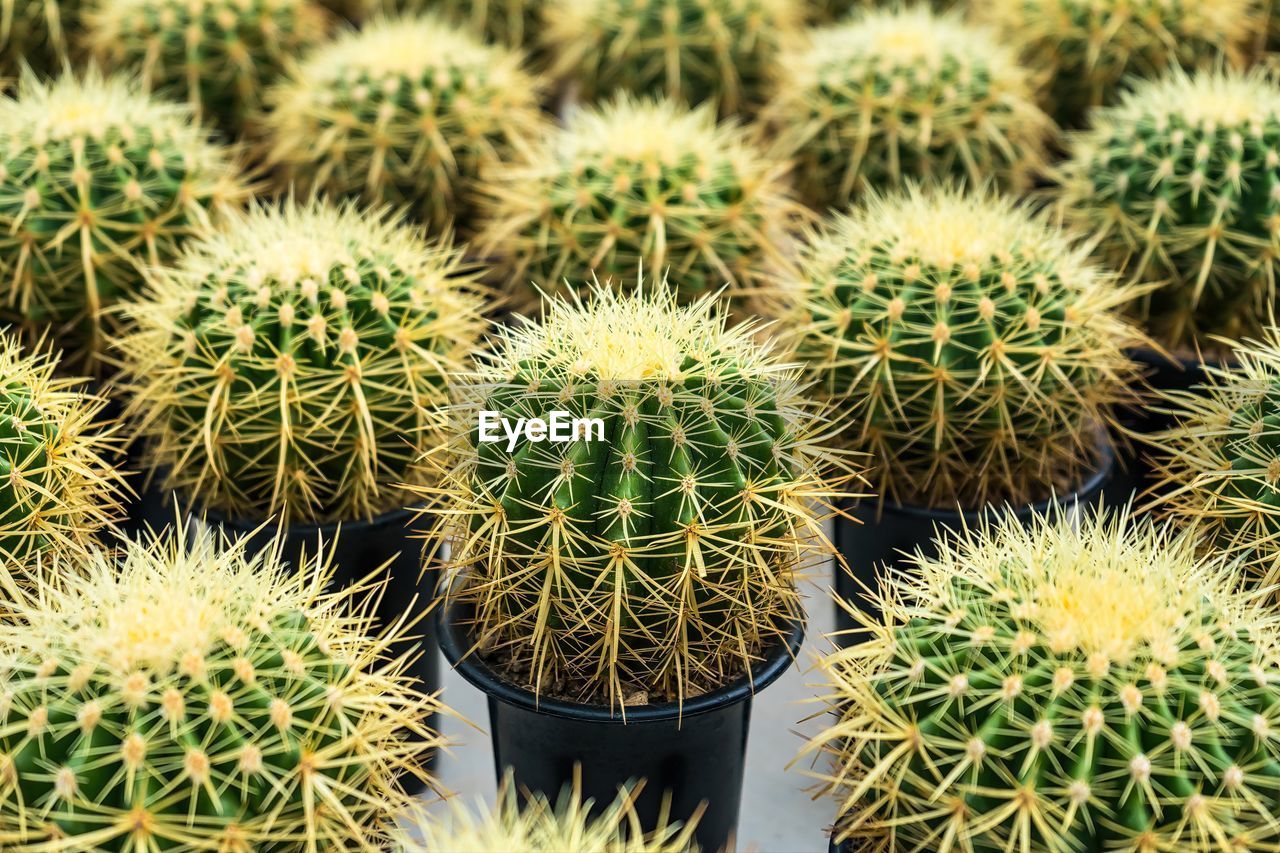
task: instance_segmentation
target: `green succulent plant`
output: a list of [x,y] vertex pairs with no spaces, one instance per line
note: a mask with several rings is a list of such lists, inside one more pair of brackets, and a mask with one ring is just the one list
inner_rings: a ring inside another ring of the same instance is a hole
[[104,67],[126,69],[140,74],[144,84],[188,103],[198,118],[217,123],[233,135],[239,135],[261,107],[262,92],[283,73],[290,59],[315,47],[326,38],[331,22],[327,12],[310,0],[108,0],[93,7],[86,13],[86,42]]
[[[544,321],[505,329],[473,375],[458,384],[447,451],[437,456],[438,484],[426,491],[452,549],[452,566],[467,573],[453,592],[477,643],[497,654],[500,672],[537,692],[618,707],[647,702],[678,701],[729,682],[785,636],[800,613],[795,575],[809,560],[829,552],[817,514],[839,496],[847,464],[825,446],[826,415],[804,397],[795,370],[754,342],[751,323],[728,329],[706,298],[680,308],[670,287],[639,288],[625,295],[599,286],[584,300],[548,302]],[[508,425],[543,419],[546,435],[577,436],[571,441],[506,440],[493,420],[500,417]]]
[[475,183],[485,168],[513,156],[530,140],[547,131],[538,105],[542,81],[522,69],[518,53],[484,44],[471,34],[434,17],[378,19],[320,49],[293,70],[271,96],[272,109],[264,121],[268,134],[265,159],[295,185],[340,195],[358,195],[368,201],[410,207],[435,229],[447,227],[455,218],[467,221]]
[[939,508],[971,508],[1005,501],[1020,504],[1074,491],[1099,463],[1101,435],[1109,404],[1122,398],[1135,369],[1123,350],[1144,340],[1116,311],[1133,295],[1104,274],[1057,229],[1019,204],[989,192],[915,188],[903,193],[870,197],[862,207],[813,232],[798,253],[798,279],[784,289],[794,291],[797,353],[819,390],[852,415],[843,440],[872,457],[875,491],[889,501]]
[[690,300],[729,287],[732,296],[759,294],[766,268],[782,262],[788,229],[803,215],[786,185],[786,162],[757,150],[745,130],[731,123],[718,124],[710,107],[688,109],[667,99],[651,100],[623,96],[602,107],[585,109],[573,116],[564,128],[548,135],[521,160],[491,170],[482,185],[484,215],[475,243],[480,253],[497,259],[499,278],[513,287],[530,284],[549,292],[563,286],[565,277],[591,273],[619,284],[636,281],[640,271],[671,272],[683,299]]
[[884,618],[862,616],[870,638],[823,661],[830,682],[829,707],[836,719],[809,747],[829,753],[832,767],[821,776],[839,804],[834,837],[858,850],[930,849],[1034,851],[1141,850],[1210,851],[1271,848],[1280,838],[1280,823],[1272,807],[1280,780],[1280,674],[1277,615],[1258,593],[1239,592],[1235,572],[1221,559],[1199,562],[1191,542],[1126,517],[1040,519],[1027,530],[1014,518],[946,542],[937,558],[918,557],[911,568],[888,578],[878,598]]
[[1219,334],[1235,337],[1256,333],[1274,307],[1280,242],[1280,86],[1262,75],[1217,71],[1191,75],[1175,71],[1162,79],[1138,84],[1118,105],[1096,111],[1092,128],[1073,139],[1070,159],[1062,168],[1060,201],[1067,220],[1090,240],[1102,260],[1133,282],[1157,287],[1137,304],[1152,334],[1170,347],[1212,345],[1208,335]]
[[1044,100],[1057,120],[1067,127],[1082,126],[1091,107],[1113,102],[1122,91],[1125,78],[1156,78],[1173,67],[1206,68],[1226,62],[1240,64],[1261,24],[1253,0],[996,0],[972,6],[978,17],[1002,29],[1005,36],[1046,79]]
[[369,517],[403,505],[402,483],[417,481],[416,460],[438,437],[437,407],[446,400],[445,379],[460,368],[483,330],[481,294],[457,253],[445,243],[426,244],[419,232],[384,212],[314,203],[255,208],[241,221],[193,246],[171,267],[155,271],[147,297],[125,308],[134,328],[119,341],[132,400],[128,413],[151,440],[150,460],[166,473],[164,486],[238,519],[278,516],[284,521],[335,521]]
[[377,590],[364,586],[336,593],[325,590],[330,569],[323,563],[285,568],[275,554],[247,557],[242,543],[181,529],[151,541],[128,541],[119,559],[98,551],[79,574],[45,585],[14,621],[0,624],[0,845],[7,851],[70,850],[118,851],[281,850],[314,851],[372,849],[389,838],[393,820],[412,802],[397,778],[406,774],[427,777],[418,762],[440,739],[421,723],[440,707],[434,698],[415,692],[402,674],[404,659],[384,660],[385,642],[374,637],[368,610]]
[[112,305],[135,290],[143,268],[170,260],[186,238],[213,228],[220,216],[237,207],[246,192],[228,149],[209,141],[185,109],[149,99],[121,78],[105,78],[92,71],[81,79],[68,75],[47,84],[27,75],[15,97],[0,97],[0,286],[4,291],[0,301],[31,334],[56,339],[70,354],[69,363],[98,372]]
[[41,74],[58,71],[69,59],[69,34],[74,32],[84,0],[0,0],[0,75],[15,76],[25,66]]
[[799,36],[802,19],[799,5],[788,0],[550,0],[543,9],[544,29],[543,44],[551,58],[550,72],[556,78],[574,82],[581,96],[591,101],[618,91],[665,96],[692,104],[713,103],[723,116],[754,111],[765,101],[769,73],[784,46]]
[[1022,188],[1045,166],[1047,145],[1053,135],[1053,124],[1036,104],[1032,75],[992,30],[962,21],[958,13],[934,13],[926,5],[892,9],[868,9],[833,27],[811,30],[809,40],[783,53],[775,69],[775,94],[764,114],[786,154],[795,158],[797,183],[804,199],[815,208],[846,207],[852,198],[870,188],[891,188],[911,179],[964,179],[974,186],[994,178],[1012,189]]

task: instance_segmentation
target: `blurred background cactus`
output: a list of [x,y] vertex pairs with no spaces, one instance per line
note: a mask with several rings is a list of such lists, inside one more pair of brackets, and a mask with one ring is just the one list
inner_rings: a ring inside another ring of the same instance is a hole
[[[115,851],[152,849],[297,850],[365,849],[387,839],[393,819],[411,803],[396,777],[418,771],[419,760],[440,740],[420,722],[439,707],[434,699],[408,689],[398,675],[405,661],[386,659],[365,615],[377,588],[327,595],[324,564],[286,568],[273,556],[249,558],[239,544],[199,533],[189,545],[182,529],[162,539],[129,542],[119,559],[97,552],[78,575],[44,586],[12,623],[0,624],[0,669],[5,686],[0,705],[0,841],[6,850],[65,849]],[[390,637],[408,630],[403,625],[387,631]]]
[[1277,615],[1256,593],[1237,592],[1235,575],[1223,561],[1198,563],[1191,544],[1128,518],[1040,519],[1029,531],[1013,520],[969,533],[889,581],[879,597],[885,613],[862,645],[837,652],[822,662],[832,688],[826,702],[836,720],[809,747],[829,753],[833,765],[821,776],[839,804],[834,837],[851,849],[931,849],[946,837],[959,849],[1078,850],[1141,849],[1208,851],[1238,842],[1265,844],[1280,835],[1280,825],[1271,807],[1279,748],[1274,733],[1280,701]]
[[[452,565],[467,572],[455,591],[467,630],[503,677],[538,693],[611,706],[683,700],[728,683],[787,636],[801,613],[795,573],[828,550],[819,515],[839,494],[839,473],[849,467],[822,443],[829,425],[819,407],[804,398],[796,371],[754,342],[750,324],[727,330],[709,297],[679,308],[672,288],[642,285],[625,296],[600,287],[585,301],[550,301],[543,322],[504,329],[494,350],[457,392],[449,452],[438,457],[440,485],[430,490],[443,532],[451,534]],[[477,436],[478,412],[486,409],[507,418],[547,418],[556,409],[574,418],[600,420],[578,441],[490,443]]]
[[549,0],[544,7],[544,45],[551,58],[551,76],[577,84],[580,96],[592,101],[620,90],[640,94],[660,94],[695,105],[710,101],[725,116],[755,111],[764,103],[769,75],[781,49],[799,36],[802,19],[800,5],[789,0]]
[[24,65],[37,73],[46,74],[59,70],[68,59],[71,45],[85,0],[0,0],[0,76],[16,76]]
[[135,91],[127,81],[90,72],[83,78],[67,76],[46,84],[26,76],[16,96],[0,98],[0,279],[11,318],[37,337],[47,334],[67,350],[70,368],[100,371],[111,305],[135,291],[143,268],[170,259],[184,239],[212,228],[216,219],[239,204],[245,191],[228,150],[211,142],[183,108],[156,101]]
[[[488,42],[531,51],[537,50],[542,32],[542,11],[546,0],[417,0],[417,6],[435,11],[457,24],[465,26]],[[400,6],[414,6],[415,0],[401,0]]]
[[1207,68],[1226,62],[1241,63],[1262,24],[1257,12],[1263,4],[1248,0],[992,0],[972,5],[977,16],[1002,29],[1007,40],[1023,52],[1024,59],[1045,77],[1044,101],[1057,121],[1070,128],[1083,125],[1088,108],[1115,101],[1126,78],[1152,78],[1174,67]]
[[300,188],[311,188],[341,195],[358,195],[369,201],[411,207],[436,231],[458,220],[468,225],[475,183],[486,168],[512,156],[545,130],[538,106],[542,82],[521,68],[518,54],[483,43],[469,33],[433,17],[380,19],[318,50],[294,70],[270,97],[273,108],[267,117],[267,162],[282,169],[282,177]]
[[765,268],[781,262],[787,232],[803,215],[786,186],[786,162],[757,150],[742,127],[716,123],[714,110],[706,106],[690,110],[667,99],[650,100],[622,96],[598,109],[586,108],[535,146],[527,159],[494,169],[483,183],[484,216],[475,247],[498,261],[499,279],[517,294],[532,295],[531,285],[549,292],[566,287],[565,278],[593,274],[620,287],[636,282],[641,270],[661,276],[669,269],[682,299],[691,300],[727,287],[734,297],[759,293]]
[[1057,230],[1022,206],[991,193],[940,188],[869,197],[863,206],[811,234],[798,259],[799,279],[793,287],[798,306],[797,352],[821,392],[852,413],[844,441],[872,457],[875,490],[884,500],[934,508],[975,508],[987,503],[1029,503],[1072,492],[1100,463],[1108,405],[1121,397],[1135,370],[1123,351],[1143,338],[1116,313],[1133,295],[1099,270]]
[[782,152],[796,160],[797,181],[802,197],[815,208],[844,207],[867,188],[890,189],[912,178],[964,178],[973,186],[993,178],[1014,189],[1023,188],[1045,164],[1046,147],[1053,134],[1053,124],[1036,105],[1031,73],[1019,64],[1014,53],[988,29],[964,22],[957,13],[933,13],[926,5],[856,13],[840,26],[810,30],[808,40],[783,53],[775,67],[775,95],[764,115],[776,133]]
[[460,369],[482,331],[481,299],[457,252],[444,243],[425,244],[419,232],[382,211],[292,202],[282,208],[260,207],[229,228],[194,245],[172,267],[154,272],[146,298],[125,308],[136,327],[119,341],[132,400],[128,413],[151,439],[150,460],[166,475],[164,487],[235,519],[263,519],[276,514],[282,522],[366,519],[406,503],[400,483],[417,481],[416,460],[439,436],[434,411],[445,400],[445,379]]
[[1102,260],[1132,282],[1160,286],[1136,304],[1151,333],[1169,347],[1214,347],[1209,334],[1239,336],[1256,333],[1275,306],[1280,231],[1280,85],[1257,73],[1207,72],[1194,75],[1175,72],[1159,80],[1138,84],[1117,106],[1096,111],[1092,127],[1073,140],[1070,160],[1062,166],[1061,206],[1069,222],[1086,236]]
[[322,42],[331,23],[327,13],[310,0],[103,0],[86,12],[86,41],[104,67],[126,69],[140,74],[143,84],[173,98],[186,101],[199,119],[217,124],[233,136],[238,136],[261,105],[262,91],[282,73],[288,61]]

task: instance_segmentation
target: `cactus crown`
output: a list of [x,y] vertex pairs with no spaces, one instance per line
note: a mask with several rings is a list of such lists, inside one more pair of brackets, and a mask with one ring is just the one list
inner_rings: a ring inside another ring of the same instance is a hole
[[504,281],[529,282],[542,289],[557,289],[566,277],[585,269],[614,282],[634,281],[640,270],[679,271],[680,296],[689,301],[729,286],[733,297],[757,293],[764,268],[781,257],[778,234],[801,215],[785,184],[786,163],[756,150],[744,129],[729,123],[717,124],[713,110],[704,107],[691,110],[666,99],[650,100],[622,96],[604,107],[579,111],[564,128],[532,148],[526,160],[493,169],[484,183],[486,218],[476,243],[482,252],[503,258]]
[[1176,71],[1157,81],[1139,84],[1115,107],[1096,111],[1093,127],[1074,139],[1072,156],[1063,169],[1062,205],[1075,226],[1089,235],[1107,261],[1134,281],[1164,284],[1140,303],[1153,333],[1170,345],[1209,344],[1208,335],[1217,333],[1238,336],[1257,332],[1274,302],[1280,239],[1280,86],[1261,75],[1225,71],[1190,75]]
[[418,478],[415,460],[436,438],[435,407],[445,399],[445,378],[459,368],[482,331],[480,295],[456,252],[444,244],[430,245],[385,212],[291,202],[282,209],[260,207],[231,227],[192,246],[173,268],[155,272],[148,298],[127,308],[137,328],[120,341],[135,396],[130,412],[153,437],[154,464],[168,472],[167,485],[234,516],[261,517],[278,512],[287,519],[342,520],[365,518],[403,504],[400,484]]
[[867,643],[835,653],[823,663],[833,688],[827,702],[839,721],[809,745],[830,752],[835,764],[825,781],[840,803],[837,839],[926,849],[947,834],[959,848],[1024,850],[1171,849],[1209,852],[1227,839],[1244,844],[1275,838],[1280,826],[1270,808],[1280,703],[1277,618],[1256,593],[1239,592],[1230,565],[1195,560],[1192,542],[1128,519],[1088,516],[1084,520],[1040,518],[1026,530],[1015,518],[967,534],[888,580],[879,597],[884,620],[862,617],[872,634]]
[[854,410],[847,440],[875,462],[877,491],[888,500],[943,508],[972,507],[994,502],[1024,503],[1075,490],[1098,463],[1107,405],[1119,398],[1134,368],[1122,352],[1142,338],[1112,310],[1132,297],[1129,289],[1117,287],[1059,232],[1018,204],[987,192],[914,188],[903,194],[871,197],[859,210],[813,233],[800,253],[798,351],[823,392]]
[[839,26],[812,30],[808,41],[788,50],[777,64],[776,95],[765,115],[779,131],[781,144],[795,155],[801,192],[814,207],[846,206],[853,195],[870,187],[896,186],[906,178],[963,178],[974,184],[996,178],[1018,188],[1043,166],[1052,124],[1035,104],[1030,73],[1017,62],[1015,54],[988,29],[964,22],[958,13],[936,13],[923,6],[862,12]]
[[542,82],[522,69],[518,53],[482,43],[475,36],[431,16],[377,19],[311,54],[270,97],[274,109],[265,119],[270,135],[267,157],[298,184],[344,195],[359,195],[373,201],[413,207],[436,229],[445,225],[455,216],[467,218],[473,186],[483,168],[509,154],[543,129],[538,105]]
[[[825,544],[813,512],[838,494],[829,470],[840,458],[822,447],[823,416],[801,393],[795,371],[753,342],[751,325],[727,329],[707,298],[679,308],[669,287],[641,288],[625,296],[597,286],[589,303],[552,301],[543,322],[504,331],[493,353],[458,391],[451,446],[436,494],[442,532],[452,533],[452,562],[467,573],[456,594],[472,610],[471,632],[507,676],[539,692],[612,705],[681,700],[735,679],[786,633],[800,612],[794,572]],[[485,410],[497,413],[510,424],[562,413],[599,422],[576,427],[574,442],[487,441],[477,427]],[[565,581],[547,585],[550,572]]]
[[640,94],[661,94],[689,104],[713,103],[724,117],[756,109],[763,104],[768,73],[783,46],[799,36],[801,21],[798,5],[787,0],[553,0],[544,6],[545,44],[552,59],[552,76],[575,80],[589,101],[620,90]]
[[44,586],[15,623],[0,624],[0,842],[9,850],[47,849],[51,845],[110,851],[143,850],[268,849],[276,844],[299,850],[356,849],[386,837],[389,821],[411,802],[396,779],[403,772],[417,772],[416,756],[439,741],[420,721],[438,708],[435,700],[407,688],[402,661],[383,661],[384,640],[370,638],[372,592],[365,586],[327,594],[328,566],[284,568],[275,555],[248,557],[240,543],[224,541],[205,530],[188,545],[184,528],[162,539],[127,543],[119,561],[99,551],[86,564],[82,575]]
[[135,288],[143,267],[169,260],[186,237],[212,227],[214,214],[227,212],[244,193],[226,149],[210,142],[184,109],[141,96],[122,78],[106,78],[92,71],[81,79],[66,76],[47,84],[25,75],[16,98],[0,98],[0,281],[4,281],[4,300],[39,337],[51,326],[75,363],[85,360],[95,369],[103,347],[108,308]]

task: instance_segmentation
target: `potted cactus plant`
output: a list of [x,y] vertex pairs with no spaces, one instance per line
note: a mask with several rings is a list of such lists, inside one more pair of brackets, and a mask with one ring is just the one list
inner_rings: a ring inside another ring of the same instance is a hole
[[[385,623],[395,622],[408,607],[429,605],[434,588],[434,572],[423,578],[406,484],[422,482],[416,459],[436,442],[447,377],[461,368],[483,331],[481,292],[453,249],[443,243],[430,244],[387,212],[313,202],[254,208],[242,220],[192,246],[173,266],[153,272],[147,297],[125,308],[134,328],[119,340],[130,403],[126,412],[149,439],[148,457],[166,492],[175,492],[197,514],[268,543],[282,527],[286,553],[297,564],[322,541],[336,538],[336,581],[349,585],[391,560],[391,581],[377,611]],[[425,684],[435,685],[436,657],[427,649],[416,671]]]
[[64,849],[105,851],[172,850],[289,850],[308,851],[371,849],[389,838],[393,822],[412,802],[396,778],[406,771],[427,777],[419,761],[440,739],[422,723],[439,707],[435,699],[408,686],[403,659],[386,659],[385,642],[405,632],[403,623],[376,637],[366,615],[376,588],[326,594],[324,560],[294,572],[271,555],[250,556],[244,545],[206,531],[189,538],[180,529],[151,540],[128,540],[120,557],[99,550],[76,573],[43,585],[12,621],[0,622],[0,846],[9,851]]
[[841,851],[880,849],[1051,850],[1211,850],[1273,843],[1280,831],[1272,806],[1279,747],[1275,733],[1280,696],[1280,632],[1267,593],[1241,591],[1234,568],[1220,556],[1198,561],[1191,540],[1124,516],[1038,519],[1027,529],[1009,519],[947,542],[936,557],[917,556],[910,570],[895,574],[881,597],[883,617],[865,622],[871,637],[860,647],[840,650],[823,660],[834,722],[808,745],[830,756],[830,767],[819,774],[838,805],[832,847]]
[[817,514],[837,498],[849,465],[822,444],[827,425],[822,410],[803,396],[796,372],[753,341],[751,324],[728,329],[708,297],[681,307],[671,286],[643,286],[619,295],[605,284],[585,299],[548,301],[543,321],[506,329],[471,377],[457,385],[448,448],[437,457],[438,485],[429,491],[442,534],[448,535],[454,579],[440,614],[440,647],[461,675],[488,695],[496,767],[513,769],[516,784],[555,799],[580,765],[583,795],[602,804],[633,776],[650,779],[635,805],[642,824],[653,827],[668,796],[671,818],[685,821],[706,801],[695,839],[703,849],[718,850],[732,837],[737,823],[751,698],[789,668],[804,631],[796,572],[830,551]]
[[[1093,501],[1105,485],[1113,458],[1106,430],[1108,404],[1122,398],[1134,367],[1123,351],[1143,337],[1117,313],[1132,293],[1109,279],[1057,230],[1016,203],[987,191],[968,192],[941,187],[870,197],[863,207],[813,232],[798,257],[796,349],[820,391],[851,414],[843,442],[871,458],[876,501],[860,501],[836,522],[835,541],[854,572],[837,571],[837,590],[850,602],[878,586],[878,566],[898,560],[901,552],[928,545],[938,526],[972,526],[984,513],[1009,511],[1025,518],[1054,502]],[[855,627],[845,609],[838,609],[842,629]]]

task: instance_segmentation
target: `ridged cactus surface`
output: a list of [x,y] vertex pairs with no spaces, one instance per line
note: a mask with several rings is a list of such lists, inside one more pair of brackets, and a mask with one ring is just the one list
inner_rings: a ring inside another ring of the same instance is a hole
[[87,360],[94,370],[103,351],[111,306],[137,289],[144,268],[170,260],[186,238],[209,229],[245,194],[228,150],[209,141],[183,108],[148,99],[121,78],[103,78],[92,71],[82,79],[66,76],[48,84],[26,77],[15,96],[0,98],[0,300],[36,336],[47,332],[79,362]]
[[532,285],[550,293],[590,273],[621,287],[634,283],[642,270],[660,275],[669,270],[682,298],[692,299],[727,288],[732,296],[746,296],[759,289],[765,268],[782,260],[782,239],[801,214],[786,185],[786,163],[757,149],[744,129],[729,123],[718,124],[710,107],[690,109],[666,99],[650,100],[621,96],[603,107],[584,109],[533,147],[528,158],[494,169],[483,183],[484,219],[475,243],[482,254],[500,259],[501,278],[518,292]]
[[782,47],[799,36],[802,14],[800,6],[790,0],[549,0],[544,9],[545,32],[543,40],[550,57],[553,76],[576,83],[580,95],[590,101],[620,90],[638,94],[660,94],[695,105],[710,101],[725,116],[757,110],[766,98],[768,77]]
[[39,73],[56,73],[68,58],[72,38],[85,0],[0,0],[0,75],[16,76],[24,65]]
[[512,159],[519,148],[551,129],[544,127],[539,108],[541,81],[522,69],[518,53],[485,44],[468,32],[430,17],[375,19],[361,31],[347,34],[308,57],[271,96],[273,108],[265,121],[269,134],[267,159],[298,187],[362,197],[368,201],[410,207],[437,230],[458,218],[465,224],[472,205],[474,185],[484,169],[503,159]]
[[1161,285],[1140,303],[1152,333],[1170,346],[1212,345],[1207,336],[1217,333],[1234,337],[1255,333],[1274,308],[1280,240],[1280,86],[1262,75],[1215,71],[1191,75],[1175,72],[1162,79],[1138,85],[1117,106],[1095,112],[1093,126],[1074,140],[1070,159],[1063,168],[1062,207],[1070,222],[1090,239],[1104,261],[1136,283]]
[[1235,574],[1224,562],[1197,563],[1190,543],[1125,518],[1089,519],[1040,520],[1026,531],[1016,520],[968,534],[889,580],[883,595],[884,619],[870,621],[870,639],[825,659],[833,724],[810,745],[830,753],[832,764],[824,779],[840,805],[834,836],[856,850],[932,849],[1033,851],[1174,850],[1195,853],[1233,849],[1271,849],[1280,839],[1280,824],[1273,807],[1280,778],[1280,675],[1277,616],[1257,595],[1237,592]]
[[1033,76],[992,30],[963,21],[957,13],[933,13],[926,5],[891,9],[871,9],[855,14],[841,25],[812,30],[808,39],[783,53],[774,72],[776,93],[765,113],[786,153],[796,160],[797,182],[804,199],[816,208],[843,207],[867,188],[887,189],[902,184],[905,179],[965,179],[973,186],[994,178],[1013,188],[1024,187],[1045,162],[1045,150],[1054,127],[1036,104]]
[[152,440],[153,464],[168,472],[165,486],[234,517],[336,520],[362,519],[404,504],[400,483],[416,479],[415,460],[436,438],[435,410],[445,399],[445,378],[459,369],[481,332],[480,298],[456,251],[446,245],[425,243],[418,232],[383,212],[314,204],[256,208],[242,221],[192,247],[174,266],[154,274],[147,297],[127,307],[135,328],[120,341],[134,399],[130,411]]
[[111,0],[95,5],[86,16],[87,40],[101,64],[138,73],[145,84],[169,96],[187,102],[200,119],[219,125],[234,136],[242,132],[261,105],[263,90],[280,76],[288,62],[324,41],[331,22],[328,13],[310,0]]
[[182,530],[166,539],[129,543],[118,562],[101,552],[84,566],[85,575],[41,588],[37,603],[19,608],[16,621],[0,625],[0,841],[7,851],[278,850],[313,851],[374,849],[389,836],[392,819],[411,802],[396,777],[418,771],[419,758],[439,741],[423,722],[439,705],[408,687],[401,661],[384,661],[367,615],[370,589],[326,594],[327,567],[283,567],[274,556],[247,558],[241,546],[201,533],[188,545]]
[[[837,454],[821,447],[824,417],[803,395],[794,370],[752,342],[750,325],[727,330],[706,299],[679,308],[670,289],[642,287],[626,295],[598,288],[587,302],[551,302],[543,322],[506,330],[474,379],[460,388],[452,415],[453,437],[434,504],[452,543],[453,562],[469,572],[457,596],[475,611],[468,623],[485,649],[501,650],[512,678],[538,692],[609,704],[684,699],[739,675],[749,657],[777,643],[799,611],[794,571],[825,546],[814,513],[836,493]],[[593,425],[561,420],[560,433],[580,436],[577,441],[485,441],[479,421],[486,410],[507,420],[562,417],[599,420]]]
[[1035,501],[1076,490],[1099,463],[1100,430],[1107,404],[1118,398],[1133,369],[1122,350],[1143,340],[1114,310],[1132,296],[1099,270],[1055,228],[1017,204],[990,193],[939,189],[872,197],[856,211],[813,233],[800,251],[795,297],[798,306],[798,353],[821,391],[853,413],[844,438],[876,464],[875,491],[887,500],[950,509],[994,503]]

